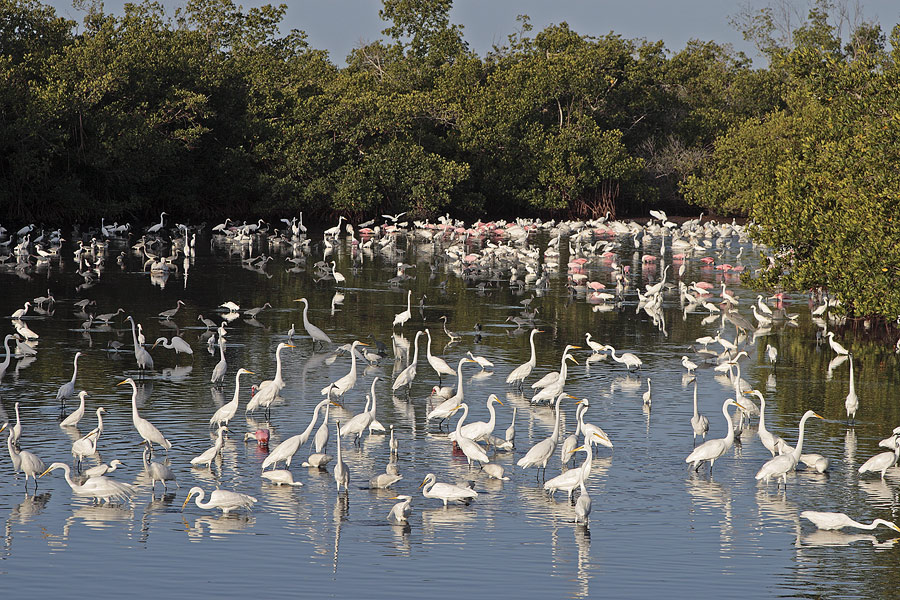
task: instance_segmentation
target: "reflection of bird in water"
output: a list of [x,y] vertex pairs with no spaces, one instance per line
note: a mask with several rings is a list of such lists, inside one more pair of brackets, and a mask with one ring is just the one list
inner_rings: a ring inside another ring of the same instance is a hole
[[854,534],[837,531],[817,530],[815,532],[801,536],[799,540],[801,546],[817,546],[821,547],[840,546],[848,546],[853,543],[860,541],[866,541],[871,543],[875,548],[891,548],[897,543],[900,538],[894,538],[879,542],[877,538],[871,534]]
[[575,522],[587,525],[589,521],[589,516],[591,512],[592,502],[590,497],[588,494],[583,480],[579,483],[581,493],[576,503],[575,510]]

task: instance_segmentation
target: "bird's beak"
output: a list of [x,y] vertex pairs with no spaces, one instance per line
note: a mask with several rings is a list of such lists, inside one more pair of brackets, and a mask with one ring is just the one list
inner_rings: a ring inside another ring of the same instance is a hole
[[594,432],[594,435],[599,439],[604,441],[609,442],[609,440],[607,436],[599,433],[600,432]]
[[896,530],[896,531],[900,532],[900,526],[894,525],[892,525],[892,529]]
[[155,342],[151,348],[151,350],[156,348],[155,347],[157,346],[158,342],[159,341]]
[[361,342],[359,342],[358,345],[365,346],[369,346],[369,344]]
[[395,500],[400,498],[398,497],[393,497],[389,499]]
[[256,373],[251,371],[247,371],[247,374],[256,374]]
[[504,404],[498,397],[496,400],[500,405],[504,405]]
[[182,506],[182,512],[186,506],[186,505],[190,500],[192,496],[189,494],[185,500]]
[[417,487],[421,488],[423,487],[427,480],[427,478]]
[[576,397],[570,394],[566,394],[566,397],[570,399],[575,399]]
[[817,413],[814,413],[813,417],[814,416],[816,417],[824,420],[824,417],[823,417]]
[[736,401],[735,400],[735,405],[742,410],[748,410],[746,409],[748,408],[743,405]]
[[567,355],[567,359],[572,361],[573,363],[578,364],[578,361],[573,356],[569,355]]
[[126,379],[125,381],[121,381],[120,383],[116,384],[117,386],[122,385],[128,383]]
[[575,349],[582,349],[582,347],[580,346],[573,346],[570,348]]
[[585,446],[583,445],[574,449],[573,452],[581,451],[585,449]]
[[52,470],[49,468],[45,470],[39,477],[42,477]]
[[544,330],[539,330],[536,332],[540,333],[544,333],[546,331]]
[[286,343],[285,347],[289,348],[293,348],[297,347],[295,345],[287,344]]
[[334,405],[343,408],[344,408],[342,404],[338,402],[334,401],[333,401],[329,404]]
[[8,426],[8,423],[4,423],[2,427],[0,427],[0,432],[4,431]]

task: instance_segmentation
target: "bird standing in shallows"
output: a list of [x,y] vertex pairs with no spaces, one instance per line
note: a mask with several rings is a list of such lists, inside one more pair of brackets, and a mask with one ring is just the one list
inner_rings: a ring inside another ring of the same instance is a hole
[[128,316],[125,320],[130,321],[132,329],[134,348],[134,353],[136,361],[142,375],[148,369],[153,369],[153,359],[147,350],[143,348],[142,344],[138,339],[135,323],[132,317]]
[[592,506],[592,502],[590,497],[587,492],[584,481],[580,481],[580,489],[581,493],[576,503],[575,510],[575,523],[588,524]]
[[203,489],[195,486],[191,489],[182,506],[182,511],[192,497],[196,495],[195,504],[202,509],[221,509],[223,514],[227,514],[231,511],[244,508],[251,509],[258,500],[249,495],[226,490],[217,489],[211,492],[208,502],[202,503],[205,493]]
[[703,462],[709,461],[711,474],[715,460],[721,457],[733,446],[734,440],[734,428],[732,418],[728,411],[729,406],[736,406],[740,409],[744,408],[733,399],[729,398],[723,404],[722,411],[727,423],[727,435],[723,438],[713,439],[706,441],[696,448],[686,457],[685,462],[689,463],[695,471],[698,471]]
[[145,471],[150,478],[153,490],[155,493],[155,485],[157,481],[163,483],[165,492],[167,492],[167,481],[175,482],[176,487],[179,487],[174,473],[168,465],[150,460],[150,452],[149,448],[145,447],[142,454],[143,463]]
[[60,386],[56,399],[60,402],[64,404],[68,398],[69,398],[74,394],[76,377],[78,372],[78,359],[82,354],[81,352],[77,352],[74,358],[73,365],[74,365],[72,377],[70,381]]
[[[44,468],[44,463],[34,454],[26,450],[17,450],[13,441],[13,433],[11,429],[7,439],[8,452],[15,472],[22,472],[25,477],[25,487],[27,492],[27,482],[29,477],[33,478],[36,489],[37,484],[36,480],[40,473]],[[7,422],[0,429],[0,433],[8,427]]]
[[299,434],[290,437],[286,439],[273,449],[264,460],[262,464],[263,471],[270,466],[276,467],[279,462],[285,462],[289,468],[293,457],[302,445],[306,443],[317,421],[321,408],[332,401],[326,398],[318,403],[314,409],[312,418],[309,424],[305,430]]
[[858,398],[855,389],[853,355],[849,355],[850,368],[849,391],[845,401],[845,405],[847,416],[849,420],[855,420],[855,416],[859,406]]
[[869,530],[873,530],[881,525],[900,532],[900,528],[895,523],[878,518],[873,520],[871,524],[865,524],[854,520],[844,513],[834,512],[802,511],[799,516],[810,521],[818,528],[825,530],[839,530],[846,527]]
[[506,379],[506,384],[514,384],[518,387],[521,388],[525,379],[530,375],[537,363],[535,346],[534,342],[534,338],[537,333],[542,333],[542,330],[532,329],[529,340],[531,353],[529,361],[519,366],[510,373]]
[[337,437],[336,441],[337,447],[337,454],[336,461],[333,473],[334,478],[337,487],[337,491],[340,491],[341,487],[344,487],[345,492],[349,492],[349,471],[346,464],[343,460],[340,438],[340,423],[336,421],[336,429]]
[[895,433],[892,437],[894,445],[894,450],[889,452],[882,452],[871,457],[862,465],[858,469],[859,474],[870,472],[876,472],[880,471],[882,480],[884,480],[886,470],[895,465],[900,457],[900,443],[897,442],[900,438],[900,434]]
[[763,480],[767,483],[772,476],[776,478],[781,477],[785,487],[787,483],[787,474],[795,469],[801,455],[804,438],[805,423],[809,418],[814,417],[824,419],[814,411],[808,410],[804,414],[799,423],[799,433],[797,445],[792,451],[775,457],[767,461],[755,476],[756,480]]
[[439,385],[441,385],[443,375],[453,376],[457,375],[456,371],[451,367],[447,363],[444,359],[433,355],[431,351],[432,338],[429,329],[424,329],[428,339],[426,349],[427,350],[426,354],[427,360],[431,366],[439,376]]
[[388,521],[397,524],[403,524],[407,523],[411,510],[410,506],[412,497],[408,495],[399,495],[390,499],[395,500],[402,500],[393,506],[388,515]]
[[96,411],[98,422],[98,426],[88,434],[75,441],[72,446],[72,453],[76,462],[76,466],[79,470],[84,457],[93,455],[97,450],[97,446],[99,438],[103,431],[103,425],[102,414],[106,412],[104,408],[100,407]]
[[193,357],[193,351],[189,344],[182,338],[176,335],[177,336],[172,336],[171,341],[164,337],[158,337],[151,349],[152,351],[156,346],[161,344],[165,349],[174,349],[176,353],[176,356],[181,353],[187,354]]
[[392,327],[396,327],[398,325],[403,326],[411,317],[411,291],[412,290],[408,291],[407,308],[406,310],[399,313],[394,316]]
[[560,437],[560,405],[563,398],[575,398],[567,393],[560,393],[556,400],[555,407],[555,417],[553,434],[548,438],[537,443],[521,458],[517,461],[517,465],[523,468],[527,468],[535,466],[541,469],[545,469],[548,461],[555,451]]
[[429,498],[439,499],[443,501],[445,508],[450,500],[467,504],[473,499],[477,497],[478,493],[473,489],[452,484],[437,482],[434,473],[428,473],[420,486],[424,497]]
[[63,469],[65,479],[75,495],[92,498],[98,501],[102,500],[108,504],[112,500],[126,500],[134,493],[134,489],[131,485],[113,480],[104,476],[96,476],[90,478],[80,485],[71,480],[71,470],[68,464],[56,462],[51,464],[40,476],[42,477],[53,470]]
[[235,381],[235,392],[232,400],[219,408],[210,419],[209,423],[210,427],[214,426],[223,425],[227,426],[230,421],[235,415],[238,409],[240,394],[240,377],[244,374],[254,374],[253,372],[241,367],[236,374]]
[[128,384],[132,386],[132,415],[133,423],[139,434],[145,441],[150,449],[152,457],[152,444],[156,443],[163,447],[167,454],[172,445],[154,425],[139,415],[137,404],[137,396],[138,392],[136,384],[132,378],[128,378],[116,385],[121,385]]
[[211,467],[211,463],[220,452],[224,444],[224,433],[229,429],[223,425],[218,427],[216,439],[212,447],[211,447],[190,461],[191,465],[198,467],[204,465],[209,469]]
[[285,485],[293,487],[302,487],[304,484],[298,481],[294,481],[292,473],[289,470],[281,469],[265,471],[261,474],[263,478],[278,486]]
[[693,415],[691,419],[691,423],[693,431],[693,439],[696,444],[696,436],[701,435],[704,440],[709,428],[709,422],[707,417],[700,414],[698,410],[697,387],[697,382],[695,378],[694,382],[693,403]]
[[72,427],[76,426],[82,418],[85,412],[85,399],[88,395],[86,391],[81,391],[79,394],[80,404],[78,408],[70,414],[62,421],[60,423],[60,428]]
[[849,355],[849,351],[845,348],[839,343],[834,340],[834,333],[835,332],[831,331],[826,334],[829,344],[833,351],[839,355]]
[[331,344],[332,342],[329,336],[321,329],[310,322],[308,318],[308,313],[309,303],[305,297],[295,300],[295,302],[302,302],[304,306],[302,315],[304,327],[313,341],[313,349],[314,351],[317,343],[327,344]]
[[355,386],[357,379],[357,355],[356,346],[367,346],[368,344],[355,340],[351,345],[350,349],[351,365],[350,371],[345,375],[333,383],[328,385],[321,389],[321,394],[325,396],[333,395],[341,397],[347,391],[351,389]]
[[277,345],[276,352],[276,372],[273,380],[266,380],[260,383],[256,392],[248,403],[245,412],[254,412],[259,406],[267,411],[285,385],[285,382],[282,376],[282,363],[281,352],[286,348],[293,348],[294,346],[282,342]]

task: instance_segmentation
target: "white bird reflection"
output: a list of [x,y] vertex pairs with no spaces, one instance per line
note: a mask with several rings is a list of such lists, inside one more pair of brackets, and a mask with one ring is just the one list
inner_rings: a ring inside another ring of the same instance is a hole
[[891,538],[880,542],[877,537],[871,534],[852,533],[848,533],[837,531],[817,530],[813,532],[798,536],[797,541],[797,546],[802,547],[825,547],[848,546],[857,542],[868,542],[877,550],[886,550],[894,547],[900,539],[900,538]]
[[240,513],[231,513],[218,516],[206,515],[196,518],[191,526],[185,519],[184,524],[190,541],[201,541],[204,537],[217,538],[236,533],[252,528],[256,524],[256,519],[252,514]]

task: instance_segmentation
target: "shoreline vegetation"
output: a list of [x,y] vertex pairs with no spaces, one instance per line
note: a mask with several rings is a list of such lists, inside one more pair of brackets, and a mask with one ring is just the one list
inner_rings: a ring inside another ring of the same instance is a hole
[[280,217],[303,212],[312,223],[332,222],[340,214],[358,223],[375,215],[407,212],[411,218],[496,218],[590,219],[641,216],[653,207],[677,214],[708,213],[749,218],[753,238],[772,250],[754,284],[767,289],[827,289],[850,318],[898,319],[900,307],[900,30],[857,19],[846,4],[816,1],[802,20],[779,22],[779,4],[739,13],[733,23],[756,45],[766,64],[762,68],[727,44],[696,40],[675,51],[656,41],[579,34],[562,21],[535,33],[526,15],[505,42],[482,57],[468,49],[462,27],[449,21],[452,0],[382,0],[383,39],[354,48],[341,69],[323,51],[310,47],[303,31],[281,32],[284,4],[245,9],[230,0],[190,0],[172,15],[153,2],[130,3],[120,15],[105,13],[100,2],[76,2],[85,14],[82,24],[62,18],[37,0],[0,0],[0,214],[7,223],[98,223],[101,218],[149,222],[162,211],[183,222]]

